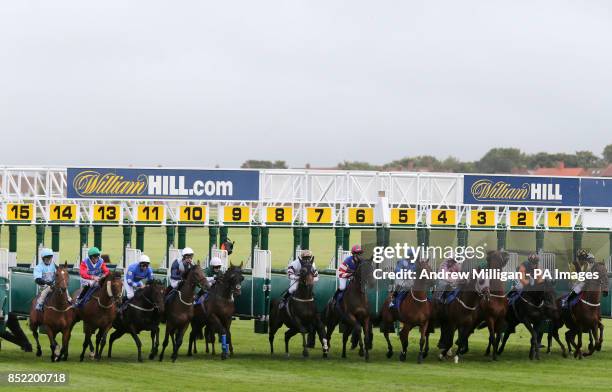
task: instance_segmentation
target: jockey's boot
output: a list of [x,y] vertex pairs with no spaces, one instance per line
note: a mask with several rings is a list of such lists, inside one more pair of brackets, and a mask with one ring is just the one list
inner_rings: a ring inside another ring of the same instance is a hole
[[88,292],[89,288],[88,284],[87,286],[83,286],[81,291],[78,297],[76,298],[75,303],[76,306],[80,305],[81,301],[84,297],[87,292]]
[[568,309],[571,302],[576,296],[577,294],[572,290],[566,297],[562,299],[561,303],[561,307],[565,309]]
[[396,288],[392,293],[391,298],[391,300],[389,304],[389,308],[394,308],[396,300],[397,300],[398,292]]

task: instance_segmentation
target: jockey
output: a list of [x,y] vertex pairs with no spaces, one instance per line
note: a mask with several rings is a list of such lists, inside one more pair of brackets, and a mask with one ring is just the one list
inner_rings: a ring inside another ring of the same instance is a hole
[[289,280],[289,287],[283,297],[284,300],[286,300],[298,289],[299,274],[302,267],[302,263],[310,263],[314,274],[314,282],[317,282],[319,280],[319,276],[318,271],[314,262],[314,258],[312,253],[309,249],[305,249],[300,252],[300,256],[294,260],[290,262],[287,268],[287,277]]
[[[593,265],[595,258],[593,254],[589,252],[585,249],[579,249],[577,252],[576,259],[569,266],[569,271],[579,273],[588,271]],[[562,299],[561,305],[563,308],[567,308],[568,304],[577,296],[581,293],[586,282],[576,279],[572,281],[572,289],[569,294]]]
[[412,288],[414,281],[410,277],[398,276],[402,272],[405,274],[411,271],[414,273],[416,270],[415,258],[412,249],[408,249],[407,256],[406,258],[400,259],[397,262],[395,270],[396,276],[395,280],[394,285],[394,290],[392,294],[392,299],[390,303],[389,302],[389,307],[393,307],[396,303],[397,297],[400,292],[406,292]]
[[439,272],[444,273],[444,278],[438,280],[436,288],[434,292],[434,298],[440,302],[443,302],[449,292],[453,291],[457,286],[458,282],[458,278],[451,276],[455,273],[459,273],[461,269],[461,265],[452,257],[451,257],[442,262],[439,268]]
[[93,247],[88,250],[88,257],[80,263],[80,281],[82,290],[76,301],[77,305],[90,288],[97,287],[99,280],[109,274],[109,270],[104,260],[100,256],[101,252],[97,247]]
[[182,258],[181,260],[177,259],[172,263],[171,269],[170,284],[173,289],[176,289],[182,280],[183,273],[188,270],[192,267],[192,263],[194,252],[191,248],[187,247],[182,250],[181,254]]
[[[56,265],[52,262],[53,256],[53,250],[46,248],[41,250],[41,260],[33,270],[33,275],[35,283],[39,285],[41,291],[36,303],[36,310],[41,311],[43,310],[43,305],[47,297],[51,292],[55,277]],[[71,302],[71,298],[66,290],[68,297],[68,301]]]
[[348,256],[339,266],[337,270],[336,274],[338,278],[338,288],[333,296],[335,300],[339,295],[342,292],[346,289],[348,282],[352,277],[363,254],[363,250],[361,246],[357,244],[351,248],[351,256]]
[[210,287],[215,283],[217,279],[222,273],[222,269],[223,264],[222,260],[218,257],[212,257],[210,260],[209,265],[205,271],[205,274]]
[[[535,269],[539,269],[539,256],[535,253],[533,253],[528,256],[528,259],[519,266],[518,270],[521,274],[515,284],[515,289],[520,293],[524,287],[532,285],[537,282],[533,279]],[[539,283],[543,281],[542,277],[538,277],[537,283]]]
[[128,268],[124,278],[124,287],[126,291],[128,300],[134,297],[134,291],[142,288],[145,286],[146,282],[153,279],[153,271],[150,265],[150,259],[146,254],[142,254],[138,262],[131,263]]

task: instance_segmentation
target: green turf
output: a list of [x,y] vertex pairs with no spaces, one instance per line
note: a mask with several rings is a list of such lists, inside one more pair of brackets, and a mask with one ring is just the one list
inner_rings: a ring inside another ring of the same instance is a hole
[[[506,351],[497,363],[482,356],[486,343],[484,331],[477,332],[470,340],[470,351],[458,365],[448,361],[439,362],[435,355],[436,335],[432,336],[432,353],[421,366],[416,364],[417,341],[411,336],[407,362],[401,363],[398,359],[399,339],[393,336],[396,354],[391,360],[386,358],[384,340],[381,334],[375,332],[373,356],[368,364],[354,351],[349,352],[347,360],[339,357],[339,334],[335,334],[332,340],[332,357],[328,360],[322,360],[320,348],[311,350],[311,358],[301,358],[300,339],[294,338],[290,347],[291,357],[286,359],[283,353],[283,333],[277,334],[276,347],[277,354],[270,356],[266,335],[253,333],[253,321],[235,321],[233,328],[235,356],[227,361],[201,353],[189,359],[183,346],[177,363],[150,361],[141,364],[136,361],[135,345],[128,335],[116,342],[111,361],[105,357],[100,363],[87,359],[83,364],[77,361],[83,338],[80,324],[75,327],[71,343],[69,363],[49,363],[48,338],[41,336],[44,356],[38,359],[31,353],[24,353],[10,343],[4,342],[0,354],[0,371],[69,371],[70,383],[66,389],[77,390],[214,390],[239,391],[344,390],[494,391],[503,390],[537,391],[542,390],[569,391],[586,390],[609,391],[612,355],[605,345],[603,351],[581,361],[562,358],[556,345],[551,355],[543,354],[540,361],[529,361],[528,356],[528,334],[522,329],[511,337]],[[144,347],[148,350],[150,346],[148,335],[143,333]],[[42,390],[40,387],[20,387],[19,390]],[[605,320],[606,329],[612,328],[612,322]]]

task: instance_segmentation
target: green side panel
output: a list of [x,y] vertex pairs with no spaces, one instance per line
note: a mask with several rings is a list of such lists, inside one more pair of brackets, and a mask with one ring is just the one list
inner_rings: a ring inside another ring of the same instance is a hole
[[[612,317],[612,298],[610,294],[606,297],[602,296],[601,301],[601,312],[602,316],[607,317]],[[608,278],[609,280],[609,288],[611,284],[612,286],[612,277],[610,274]]]
[[9,312],[9,287],[8,283],[9,283],[8,279],[4,278],[0,278],[0,304],[2,312],[2,318],[0,318],[0,333],[4,333],[5,329],[4,318],[5,314],[6,316]]
[[319,281],[316,283],[314,291],[316,307],[319,312],[323,311],[329,300],[334,294],[336,290],[337,278],[336,280],[335,274],[320,273],[319,277]]
[[11,288],[10,292],[11,302],[11,311],[18,314],[27,315],[29,314],[31,301],[35,296],[37,292],[36,289],[36,285],[33,280],[32,269],[16,268],[11,271]]
[[[265,308],[265,303],[264,290],[265,278],[252,277],[253,309],[253,316],[260,316],[269,313]],[[251,292],[247,292],[247,297],[251,296]]]

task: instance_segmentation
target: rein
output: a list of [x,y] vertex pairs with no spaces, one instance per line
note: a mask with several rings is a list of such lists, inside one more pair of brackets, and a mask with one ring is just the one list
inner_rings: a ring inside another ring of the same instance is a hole
[[478,303],[476,306],[472,307],[469,306],[464,303],[458,295],[457,298],[456,298],[461,305],[466,309],[472,311],[476,310],[478,306]]
[[539,305],[536,305],[526,299],[520,293],[519,297],[520,299],[529,305],[532,306],[536,308],[540,308],[544,305],[544,301],[543,299]]
[[581,302],[589,306],[594,307],[598,307],[602,304],[600,303],[594,304],[587,301],[583,299],[580,299]]

